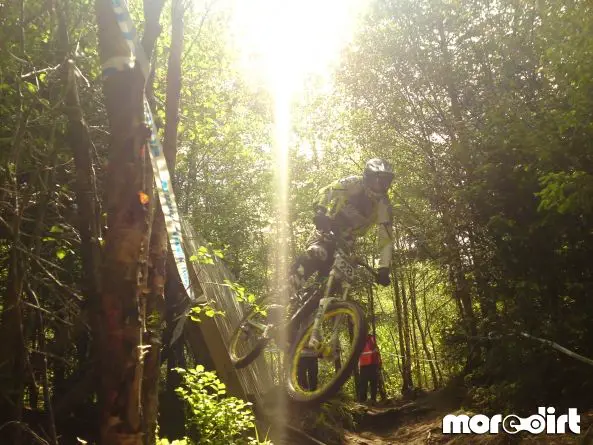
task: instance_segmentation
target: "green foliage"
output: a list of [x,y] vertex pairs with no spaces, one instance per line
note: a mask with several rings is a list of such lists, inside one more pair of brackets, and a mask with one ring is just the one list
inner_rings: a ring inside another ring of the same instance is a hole
[[[591,4],[584,1],[502,2],[488,4],[472,0],[452,2],[397,0],[376,0],[357,38],[348,50],[337,77],[348,113],[347,128],[365,153],[381,154],[395,163],[396,228],[403,247],[396,259],[406,268],[421,256],[443,270],[441,296],[451,295],[458,306],[449,306],[443,319],[438,319],[437,301],[428,298],[432,333],[442,338],[440,354],[448,371],[470,372],[476,400],[519,405],[532,399],[534,392],[541,396],[541,403],[551,403],[570,394],[578,401],[589,384],[581,365],[568,368],[540,349],[503,338],[492,344],[476,344],[475,335],[518,328],[577,347],[582,352],[593,355],[593,350],[587,341],[593,310],[591,288],[584,284],[593,274],[589,259],[593,251],[591,227],[592,192],[590,152],[593,148],[593,128],[591,124],[593,66],[586,55],[593,46]],[[468,365],[468,350],[480,351]],[[508,358],[500,368],[492,363],[501,357]],[[421,251],[406,246],[423,246]]]
[[540,199],[539,210],[554,210],[561,214],[571,213],[579,215],[584,213],[588,215],[593,212],[593,201],[591,198],[593,191],[593,176],[583,171],[575,171],[571,172],[553,172],[543,175],[540,179],[542,190],[536,194]]
[[218,258],[220,259],[224,258],[222,250],[218,249],[209,249],[205,246],[200,246],[195,254],[191,255],[189,259],[190,262],[196,262],[200,264],[207,264],[211,265],[215,264],[214,258]]
[[255,418],[250,408],[251,404],[235,397],[226,397],[226,385],[220,381],[214,372],[206,371],[202,365],[198,365],[195,369],[176,369],[183,376],[183,385],[176,389],[177,394],[186,402],[190,435],[189,443],[197,443],[209,445],[248,445],[267,444],[271,443],[267,441],[260,442],[256,437],[248,436],[248,432],[255,431]]
[[225,280],[225,284],[231,288],[235,294],[236,299],[240,302],[245,303],[251,304],[255,303],[256,299],[255,295],[246,291],[245,287],[244,287],[237,283],[230,282],[229,280]]
[[186,438],[182,439],[178,439],[171,441],[170,441],[166,438],[157,438],[156,445],[191,445],[191,442]]
[[[229,11],[222,7],[214,6],[206,11],[200,10],[198,4],[192,4],[185,35],[186,43],[182,65],[183,77],[181,96],[181,118],[179,128],[179,147],[177,158],[176,186],[181,213],[217,249],[224,249],[224,260],[237,280],[254,289],[263,289],[267,283],[266,270],[261,266],[267,261],[268,247],[263,230],[269,223],[273,199],[271,181],[271,155],[269,149],[271,142],[271,100],[263,90],[246,82],[237,68],[236,57],[230,37]],[[164,68],[157,71],[157,86],[165,83]],[[166,57],[166,47],[158,49],[164,53],[158,57]],[[165,88],[157,89],[157,94],[162,96]],[[198,259],[208,261],[206,256]]]
[[212,318],[218,315],[224,315],[224,311],[219,310],[215,308],[208,304],[198,305],[191,308],[189,316],[191,320],[197,322],[201,322],[201,315],[204,315],[209,318]]

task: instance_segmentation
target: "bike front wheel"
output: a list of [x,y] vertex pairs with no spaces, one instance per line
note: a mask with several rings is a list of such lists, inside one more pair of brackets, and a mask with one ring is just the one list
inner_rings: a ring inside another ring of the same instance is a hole
[[359,305],[350,301],[338,301],[330,303],[321,321],[322,337],[320,343],[314,350],[308,347],[313,329],[313,320],[300,330],[293,343],[287,358],[287,371],[286,384],[289,397],[295,401],[304,404],[315,404],[323,402],[336,394],[351,375],[365,344],[368,328],[363,311]]

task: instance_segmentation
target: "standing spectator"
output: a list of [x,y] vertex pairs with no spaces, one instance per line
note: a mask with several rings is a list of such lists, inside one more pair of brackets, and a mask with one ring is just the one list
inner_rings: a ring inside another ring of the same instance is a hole
[[381,357],[376,342],[375,336],[372,334],[368,334],[363,351],[360,356],[359,361],[360,374],[359,397],[359,402],[365,402],[367,399],[368,388],[370,383],[370,391],[371,403],[376,403],[378,386],[379,374],[381,363]]

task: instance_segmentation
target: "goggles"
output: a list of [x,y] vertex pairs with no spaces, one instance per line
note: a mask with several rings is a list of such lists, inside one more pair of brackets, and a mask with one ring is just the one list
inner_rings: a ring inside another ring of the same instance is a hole
[[367,185],[372,189],[378,192],[386,192],[389,188],[394,178],[394,175],[389,173],[379,174],[376,173],[367,177]]

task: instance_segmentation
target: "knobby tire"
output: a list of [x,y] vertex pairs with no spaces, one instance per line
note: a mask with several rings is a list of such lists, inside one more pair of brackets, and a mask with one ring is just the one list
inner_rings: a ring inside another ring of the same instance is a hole
[[360,306],[356,303],[351,301],[335,301],[330,304],[327,309],[326,314],[334,310],[345,309],[349,311],[354,318],[358,329],[353,332],[354,336],[350,355],[345,359],[345,363],[329,385],[320,390],[312,392],[306,392],[300,391],[296,388],[292,379],[292,369],[295,362],[295,357],[301,339],[312,326],[313,320],[300,330],[291,346],[288,357],[288,361],[286,381],[286,389],[289,396],[292,400],[300,404],[307,405],[313,405],[321,403],[334,396],[341,388],[352,374],[355,366],[357,365],[359,356],[362,353],[368,332],[368,327],[364,312]]

